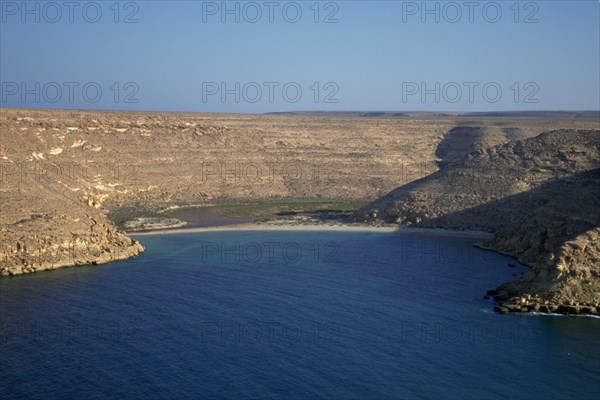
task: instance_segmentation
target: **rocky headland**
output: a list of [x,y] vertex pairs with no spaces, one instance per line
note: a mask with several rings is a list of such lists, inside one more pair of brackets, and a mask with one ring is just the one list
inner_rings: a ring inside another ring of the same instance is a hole
[[[493,238],[481,245],[485,248],[492,249],[512,256],[533,268],[516,281],[507,283],[488,292],[499,304],[496,310],[500,312],[552,312],[574,314],[600,314],[600,200],[600,130],[556,130],[521,140],[515,140],[495,146],[481,146],[463,155],[456,153],[456,147],[449,147],[454,151],[444,151],[450,158],[443,161],[441,169],[432,175],[400,187],[360,210],[353,216],[353,220],[377,224],[386,222],[419,227],[480,230],[494,233]],[[446,149],[442,142],[439,149]]]

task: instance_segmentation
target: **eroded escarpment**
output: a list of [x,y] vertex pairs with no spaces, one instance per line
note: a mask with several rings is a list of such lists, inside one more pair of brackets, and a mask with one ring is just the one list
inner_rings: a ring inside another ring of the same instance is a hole
[[253,200],[299,198],[348,199],[375,198],[398,184],[437,170],[435,147],[454,123],[446,120],[422,121],[379,120],[330,117],[275,116],[42,110],[19,110],[1,109],[0,114],[0,269],[1,275],[13,275],[73,265],[100,263],[126,258],[141,253],[143,247],[116,228],[125,222],[144,218],[168,207],[211,203],[234,199]]
[[224,200],[325,199],[373,200],[400,185],[410,184],[438,171],[440,164],[449,165],[470,151],[520,138],[532,137],[554,126],[587,128],[594,123],[585,121],[495,120],[475,121],[419,118],[385,119],[344,116],[239,115],[0,109],[0,272],[4,275],[19,274],[74,265],[101,263],[135,256],[143,250],[141,245],[116,228],[125,222],[147,217],[169,207],[220,202]]
[[466,155],[462,160],[449,163],[439,171],[423,179],[401,187],[362,209],[353,216],[354,221],[376,222],[393,222],[402,225],[456,229],[474,229],[494,232],[494,237],[482,246],[511,255],[533,268],[519,280],[507,283],[489,292],[500,304],[496,310],[502,312],[521,312],[532,311],[574,314],[600,314],[600,210],[597,205],[600,194],[600,130],[561,130],[544,133],[536,137],[477,150]]

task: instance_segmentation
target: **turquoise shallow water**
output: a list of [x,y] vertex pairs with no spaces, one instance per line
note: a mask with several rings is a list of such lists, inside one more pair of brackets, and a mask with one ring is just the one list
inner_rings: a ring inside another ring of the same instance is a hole
[[148,250],[139,258],[103,266],[79,267],[0,280],[0,390],[2,399],[33,398],[132,398],[443,399],[597,399],[600,392],[600,320],[592,318],[495,314],[492,303],[482,299],[485,291],[525,270],[521,265],[511,269],[512,258],[473,248],[472,239],[409,233],[397,234],[333,232],[215,232],[140,237]]

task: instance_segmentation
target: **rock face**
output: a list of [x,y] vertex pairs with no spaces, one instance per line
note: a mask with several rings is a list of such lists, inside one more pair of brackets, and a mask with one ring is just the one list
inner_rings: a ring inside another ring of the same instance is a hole
[[[32,221],[22,221],[15,226],[2,232],[4,238],[0,255],[2,259],[0,265],[0,272],[1,276],[17,275],[78,265],[101,264],[130,258],[136,256],[145,250],[139,242],[115,230],[110,223],[103,223],[99,225],[80,224],[77,228],[63,217],[43,216],[40,222],[54,227],[55,232],[47,232],[36,227]],[[24,236],[23,232],[41,232],[28,236]],[[13,228],[19,229],[16,233]]]
[[[144,251],[143,246],[137,241],[128,237],[124,233],[117,230],[112,223],[107,220],[105,215],[95,208],[91,208],[85,204],[69,203],[64,199],[68,207],[67,214],[58,213],[32,214],[28,217],[20,219],[11,224],[4,224],[0,229],[0,276],[17,275],[78,265],[101,264],[133,257]],[[27,197],[31,204],[44,204],[41,200],[46,193],[44,187],[37,187],[33,197]]]
[[360,210],[353,217],[354,221],[377,222],[394,222],[400,225],[482,230],[495,233],[494,237],[482,246],[511,255],[533,268],[519,280],[502,285],[493,294],[504,306],[499,312],[520,312],[529,311],[600,314],[600,209],[597,203],[600,198],[600,130],[559,130],[545,133],[533,138],[514,141],[488,148],[481,148],[469,153],[461,159],[448,162],[441,170],[425,178],[401,187]]

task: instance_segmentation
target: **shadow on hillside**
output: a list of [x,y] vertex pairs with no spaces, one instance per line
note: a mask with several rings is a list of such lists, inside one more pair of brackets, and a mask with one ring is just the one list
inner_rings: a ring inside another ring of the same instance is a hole
[[460,161],[464,156],[473,151],[477,150],[485,135],[485,128],[478,126],[464,126],[458,125],[446,133],[441,141],[438,145],[435,153],[436,157],[441,158],[440,166],[453,162]]
[[449,213],[440,217],[423,220],[415,226],[428,227],[442,227],[452,229],[472,229],[489,231],[499,234],[512,234],[516,237],[537,238],[532,242],[522,243],[523,248],[529,247],[533,250],[544,251],[551,247],[559,246],[566,241],[573,240],[579,235],[589,230],[600,226],[600,208],[598,204],[600,197],[600,168],[574,174],[568,177],[547,182],[529,191],[509,196],[457,212]]

